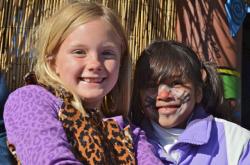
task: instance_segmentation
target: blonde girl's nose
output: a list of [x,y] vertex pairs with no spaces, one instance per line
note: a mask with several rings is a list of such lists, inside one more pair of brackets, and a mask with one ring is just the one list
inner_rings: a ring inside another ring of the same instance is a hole
[[90,55],[90,57],[89,57],[87,62],[87,66],[86,66],[89,71],[101,71],[103,68],[102,62],[100,58],[99,59],[98,54],[94,53],[95,54]]

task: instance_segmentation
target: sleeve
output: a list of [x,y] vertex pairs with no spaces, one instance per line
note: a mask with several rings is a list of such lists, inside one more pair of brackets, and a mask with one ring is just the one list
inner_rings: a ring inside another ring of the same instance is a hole
[[240,159],[238,163],[240,165],[249,165],[250,159],[250,141],[249,141],[246,146],[245,146],[242,154],[241,155]]
[[11,94],[10,95],[6,103],[4,111],[4,120],[7,134],[8,142],[15,146],[17,156],[21,163],[27,165],[35,165],[33,164],[42,165],[58,165],[65,164],[80,165],[81,163],[77,161],[70,149],[71,147],[66,137],[63,127],[61,123],[58,119],[57,112],[61,105],[60,100],[54,96],[49,92],[45,89],[39,86],[30,85],[18,89]]
[[163,165],[162,161],[156,156],[156,152],[154,146],[150,143],[148,141],[145,132],[141,129],[137,127],[134,126],[133,131],[133,135],[134,147],[136,154],[137,164],[140,165],[150,165],[152,164]]

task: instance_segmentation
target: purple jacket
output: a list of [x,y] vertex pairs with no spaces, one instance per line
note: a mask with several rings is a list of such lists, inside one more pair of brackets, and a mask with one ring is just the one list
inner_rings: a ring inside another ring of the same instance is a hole
[[[22,164],[27,165],[50,165],[48,164],[59,165],[67,164],[76,165],[82,164],[76,159],[71,151],[71,147],[67,139],[62,125],[58,118],[58,112],[62,104],[62,100],[56,97],[41,86],[33,85],[29,85],[18,89],[12,93],[10,95],[5,105],[4,114],[4,120],[6,128],[8,141],[16,146],[16,152]],[[133,128],[133,133],[132,135],[134,142],[138,164],[159,164],[160,160],[153,153],[154,147],[149,143],[148,143],[144,132],[139,128]],[[125,125],[121,116],[113,118],[118,122],[122,129]]]
[[147,133],[148,138],[154,147],[155,155],[160,158],[163,164],[193,165],[248,165],[250,164],[250,132],[247,130],[233,123],[226,121],[222,119],[215,118],[205,112],[203,108],[199,107],[194,110],[189,123],[183,133],[179,136],[177,144],[173,145],[170,150],[170,152],[178,152],[180,155],[176,163],[170,161],[164,150],[155,140],[151,125],[148,124],[150,122],[144,123],[145,128],[144,129]]

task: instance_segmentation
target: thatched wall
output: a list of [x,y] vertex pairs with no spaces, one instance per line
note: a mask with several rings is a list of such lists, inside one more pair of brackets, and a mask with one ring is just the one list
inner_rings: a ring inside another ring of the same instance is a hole
[[[33,56],[32,51],[32,41],[34,33],[34,28],[42,22],[45,18],[49,16],[55,11],[57,7],[64,3],[67,0],[0,0],[0,70],[5,76],[10,90],[13,90],[23,84],[23,76],[31,69]],[[132,62],[134,63],[142,49],[151,41],[159,38],[168,39],[175,39],[174,33],[176,16],[174,0],[94,0],[107,6],[114,10],[120,17],[128,36],[130,51],[132,55]]]

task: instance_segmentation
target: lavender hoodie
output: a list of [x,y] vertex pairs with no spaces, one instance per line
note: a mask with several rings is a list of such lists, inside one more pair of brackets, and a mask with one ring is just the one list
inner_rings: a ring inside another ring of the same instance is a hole
[[164,149],[156,141],[153,131],[152,127],[149,123],[144,121],[144,129],[147,133],[148,138],[151,143],[154,147],[155,155],[160,158],[163,164],[193,165],[250,165],[250,132],[247,130],[235,124],[222,119],[215,118],[212,116],[207,114],[201,106],[195,109],[187,126],[183,133],[179,136],[177,144],[171,147],[170,152],[178,152],[180,155],[176,163],[169,160],[167,155]]
[[[76,165],[82,164],[76,159],[71,151],[71,147],[67,139],[62,125],[58,118],[58,112],[62,104],[62,100],[56,97],[41,86],[33,85],[29,85],[18,89],[12,93],[10,95],[5,105],[4,114],[4,119],[8,141],[16,146],[16,152],[19,159],[23,165],[63,165],[65,164]],[[161,161],[154,155],[154,147],[149,143],[148,143],[144,132],[139,128],[134,127],[132,136],[134,140],[134,145],[137,158],[138,164],[161,164]],[[113,118],[117,121],[122,129],[125,125],[121,116]]]

